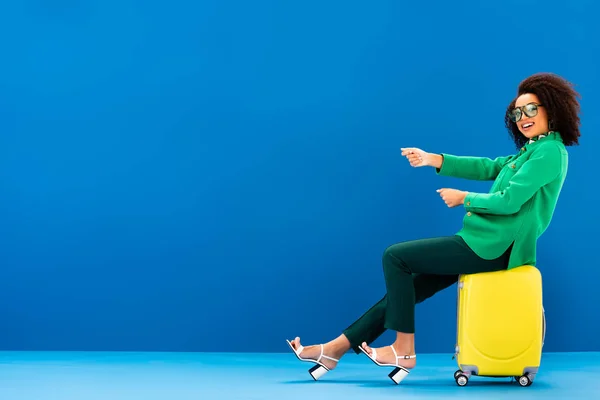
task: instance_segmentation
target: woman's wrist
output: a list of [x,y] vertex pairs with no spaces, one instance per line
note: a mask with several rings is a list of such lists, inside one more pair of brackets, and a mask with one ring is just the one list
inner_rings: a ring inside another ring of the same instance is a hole
[[432,166],[437,169],[441,169],[443,162],[443,156],[440,154],[432,154]]

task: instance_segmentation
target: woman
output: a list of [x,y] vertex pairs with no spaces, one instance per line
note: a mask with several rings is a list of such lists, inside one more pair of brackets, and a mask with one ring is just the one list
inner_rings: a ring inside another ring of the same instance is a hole
[[[394,244],[385,250],[382,261],[387,294],[339,336],[323,345],[302,347],[299,337],[288,343],[298,358],[317,364],[309,371],[315,380],[334,367],[348,350],[361,351],[379,365],[400,367],[405,376],[416,365],[414,312],[415,304],[423,301],[456,282],[459,274],[468,274],[509,269],[525,264],[536,265],[536,241],[549,225],[567,173],[568,159],[566,146],[579,144],[580,130],[578,94],[570,83],[558,76],[544,73],[531,76],[520,83],[516,97],[506,109],[505,124],[519,150],[516,154],[494,159],[479,157],[461,157],[448,154],[432,154],[417,148],[403,148],[402,153],[413,167],[433,166],[437,174],[475,180],[494,180],[490,193],[475,193],[449,188],[439,189],[438,193],[448,207],[464,206],[465,212],[463,228],[453,236],[424,239]],[[372,349],[369,345],[387,329],[396,331],[396,339],[390,346]]]

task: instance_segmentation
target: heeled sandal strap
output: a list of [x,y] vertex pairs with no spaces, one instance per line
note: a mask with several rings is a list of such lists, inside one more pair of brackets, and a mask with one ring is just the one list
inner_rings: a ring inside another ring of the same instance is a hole
[[401,359],[411,359],[415,358],[416,360],[416,354],[414,355],[410,355],[398,356],[396,351],[392,344],[390,346],[396,358],[396,360]]
[[335,362],[339,362],[339,360],[326,355],[324,355],[324,345],[322,344],[320,344],[320,355],[318,359],[317,360],[318,364],[322,360],[320,359],[325,358]]

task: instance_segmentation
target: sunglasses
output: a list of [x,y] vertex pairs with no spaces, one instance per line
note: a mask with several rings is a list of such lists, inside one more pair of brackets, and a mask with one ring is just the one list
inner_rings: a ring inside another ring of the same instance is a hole
[[535,117],[538,113],[538,108],[542,106],[541,104],[530,103],[520,107],[516,107],[509,112],[509,116],[512,121],[516,123],[522,118],[524,113],[528,117]]

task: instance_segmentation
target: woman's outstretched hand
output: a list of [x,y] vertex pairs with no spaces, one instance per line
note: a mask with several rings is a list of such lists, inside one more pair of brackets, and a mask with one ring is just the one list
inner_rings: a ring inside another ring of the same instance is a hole
[[402,153],[401,154],[407,158],[409,162],[412,167],[418,167],[431,166],[440,169],[444,158],[440,155],[426,152],[418,148],[401,148]]
[[[401,148],[402,153],[401,154],[407,158],[412,167],[418,167],[431,166],[439,169],[442,167],[443,159],[442,155],[426,152],[418,148]],[[449,207],[455,207],[464,204],[465,198],[469,192],[452,189],[443,188],[437,190],[445,204]]]
[[448,207],[455,207],[464,204],[465,197],[467,196],[468,192],[455,189],[442,188],[437,190],[441,197]]

